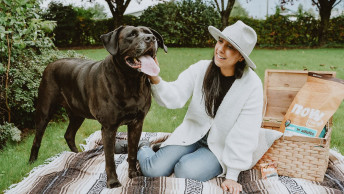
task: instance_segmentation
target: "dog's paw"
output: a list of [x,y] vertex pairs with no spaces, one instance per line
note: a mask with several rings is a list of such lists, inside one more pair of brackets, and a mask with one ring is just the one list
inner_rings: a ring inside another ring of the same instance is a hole
[[135,171],[133,170],[129,170],[128,174],[129,178],[134,178],[140,176],[142,176],[142,173],[140,171],[136,170]]
[[109,179],[111,180],[107,180],[107,187],[110,188],[116,188],[121,186],[121,183],[117,180],[119,179]]
[[37,155],[36,157],[32,156],[31,156],[28,162],[29,164],[33,164],[37,159]]

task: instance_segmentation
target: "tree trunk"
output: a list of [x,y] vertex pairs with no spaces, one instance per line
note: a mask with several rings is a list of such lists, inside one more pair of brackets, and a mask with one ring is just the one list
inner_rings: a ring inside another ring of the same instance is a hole
[[339,4],[342,0],[312,0],[313,4],[315,4],[319,10],[320,20],[320,25],[318,31],[318,45],[322,45],[325,43],[326,37],[327,32],[329,27],[331,12],[333,8]]
[[8,123],[12,122],[11,121],[11,111],[10,107],[8,103],[8,96],[9,80],[9,74],[11,59],[12,42],[9,37],[8,34],[6,36],[8,44],[8,62],[6,72],[5,90],[5,102],[8,114]]
[[332,4],[328,3],[328,4],[323,3],[325,4],[322,4],[319,10],[320,20],[320,24],[318,32],[318,43],[319,45],[323,45],[325,42],[326,38],[326,34],[329,27],[330,17],[331,16]]
[[113,17],[114,25],[114,29],[118,28],[119,26],[123,24],[123,17],[124,13],[128,6],[131,0],[125,0],[127,1],[121,0],[104,0],[106,1],[108,5],[110,10]]
[[230,14],[232,10],[235,3],[235,0],[228,0],[226,9],[221,11],[220,13],[221,17],[221,30],[222,30],[228,26],[229,22],[228,22]]
[[229,17],[230,16],[223,13],[221,13],[221,30],[223,30],[226,26],[227,28],[229,21],[228,23]]
[[224,6],[224,0],[221,0],[221,5],[220,5],[218,0],[213,0],[216,6],[217,10],[221,17],[221,30],[222,30],[226,27],[227,27],[229,22],[228,22],[230,14],[233,8],[235,1],[236,0],[227,0],[227,5],[225,9]]
[[123,24],[123,13],[121,14],[122,13],[117,13],[117,15],[116,13],[114,17],[113,15],[114,23],[114,29],[118,28],[120,26]]

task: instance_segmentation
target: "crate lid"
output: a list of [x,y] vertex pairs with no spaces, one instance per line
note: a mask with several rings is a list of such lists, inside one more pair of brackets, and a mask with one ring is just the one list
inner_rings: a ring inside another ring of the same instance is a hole
[[[294,98],[298,92],[303,86],[306,83],[308,75],[308,71],[294,70],[277,70],[268,69],[265,70],[264,85],[264,108],[263,113],[264,121],[278,122],[282,121],[288,109]],[[336,72],[330,71],[310,71],[320,74],[330,75],[335,78]]]

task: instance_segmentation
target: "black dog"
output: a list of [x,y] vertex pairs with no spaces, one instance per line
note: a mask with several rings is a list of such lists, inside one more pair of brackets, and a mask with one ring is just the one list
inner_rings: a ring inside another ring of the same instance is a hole
[[141,72],[141,57],[148,57],[151,61],[155,58],[158,47],[163,48],[167,53],[167,48],[164,44],[163,40],[159,33],[146,27],[121,26],[112,32],[102,35],[101,38],[106,49],[111,54],[102,61],[97,62],[81,59],[61,59],[48,65],[44,71],[38,94],[38,103],[36,109],[36,135],[31,149],[30,162],[36,161],[43,134],[50,119],[58,107],[62,106],[66,109],[70,121],[65,136],[69,148],[74,152],[78,152],[75,142],[75,135],[85,118],[98,120],[102,127],[101,131],[104,147],[106,165],[107,181],[107,186],[111,188],[120,186],[117,176],[114,158],[114,145],[116,132],[119,126],[123,125],[127,125],[128,129],[128,152],[129,174],[130,179],[141,174],[136,170],[137,148],[141,133],[144,119],[151,105],[151,92],[149,80],[147,75]]

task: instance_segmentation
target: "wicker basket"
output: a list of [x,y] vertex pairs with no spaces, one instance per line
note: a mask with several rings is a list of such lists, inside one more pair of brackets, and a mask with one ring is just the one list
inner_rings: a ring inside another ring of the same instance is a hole
[[[258,169],[260,164],[270,162],[276,162],[277,166],[278,174],[281,175],[298,178],[302,178],[314,181],[322,181],[328,165],[329,153],[329,149],[332,127],[332,117],[326,127],[327,132],[324,138],[317,138],[297,136],[282,136],[280,139],[276,140],[270,148],[254,167]],[[264,120],[261,127],[274,130],[280,130],[279,128],[282,120],[294,98],[297,93],[305,83],[307,79],[308,71],[274,70],[266,70],[264,84],[264,99],[265,105]],[[316,73],[330,75],[335,77],[335,72],[321,72],[317,71]]]

